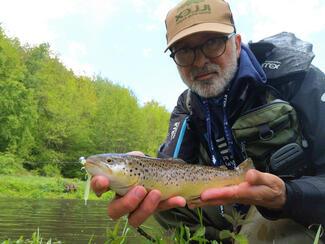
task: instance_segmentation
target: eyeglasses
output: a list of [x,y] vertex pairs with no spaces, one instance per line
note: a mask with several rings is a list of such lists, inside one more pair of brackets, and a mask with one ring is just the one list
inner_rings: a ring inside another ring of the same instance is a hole
[[220,56],[225,52],[226,48],[226,44],[229,39],[236,34],[232,33],[227,36],[218,37],[212,38],[208,40],[202,44],[198,46],[190,48],[190,47],[181,48],[171,53],[170,56],[175,62],[178,65],[184,67],[189,66],[193,64],[196,58],[197,49],[200,49],[203,54],[208,58],[215,58]]

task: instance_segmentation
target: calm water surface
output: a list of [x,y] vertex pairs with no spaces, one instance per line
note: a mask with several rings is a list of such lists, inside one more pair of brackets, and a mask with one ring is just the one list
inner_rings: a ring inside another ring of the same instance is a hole
[[[39,228],[40,233],[44,240],[52,239],[52,241],[58,240],[64,243],[87,243],[93,237],[93,243],[104,243],[107,228],[114,226],[115,222],[110,221],[106,214],[107,210],[107,203],[104,201],[88,201],[86,207],[83,200],[34,200],[12,199],[0,199],[0,242],[6,239],[16,240],[21,236],[30,239],[33,233]],[[133,232],[129,239],[129,243],[139,243],[144,242],[144,238]],[[148,225],[156,224],[152,219]]]

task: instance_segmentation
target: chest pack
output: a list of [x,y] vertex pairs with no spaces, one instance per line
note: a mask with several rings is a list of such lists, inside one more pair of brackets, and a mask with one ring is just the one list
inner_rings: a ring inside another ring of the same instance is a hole
[[301,127],[295,109],[286,101],[279,99],[271,99],[265,104],[250,110],[241,115],[235,122],[232,127],[233,135],[237,143],[242,149],[246,156],[252,158],[256,169],[264,172],[268,172],[285,177],[300,177],[307,169],[305,158],[305,149],[308,145],[302,134]]
[[[305,150],[309,146],[303,136],[299,120],[295,109],[288,101],[282,100],[270,93],[267,96],[266,103],[262,105],[249,110],[240,115],[234,123],[231,128],[234,139],[236,143],[240,148],[245,158],[249,157],[253,160],[255,168],[261,171],[272,173],[284,178],[297,178],[304,174],[308,169],[306,162],[306,154]],[[191,112],[191,100],[190,91],[189,89],[186,98],[186,106],[189,112]],[[206,162],[210,161],[209,157],[207,153],[202,153],[202,145],[199,153],[205,155],[200,155]]]

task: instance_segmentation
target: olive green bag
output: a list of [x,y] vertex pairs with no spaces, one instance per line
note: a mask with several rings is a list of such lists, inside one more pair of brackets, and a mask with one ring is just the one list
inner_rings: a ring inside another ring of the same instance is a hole
[[256,169],[267,172],[275,173],[279,175],[290,175],[295,176],[304,170],[303,149],[303,140],[295,109],[287,102],[279,99],[275,99],[266,104],[248,111],[237,119],[232,128],[233,135],[236,141],[247,155],[253,159]]

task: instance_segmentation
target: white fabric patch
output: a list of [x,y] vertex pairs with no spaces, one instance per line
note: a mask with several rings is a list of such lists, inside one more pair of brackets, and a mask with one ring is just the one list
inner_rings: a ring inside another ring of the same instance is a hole
[[321,98],[321,101],[324,102],[325,102],[325,93],[324,93]]

